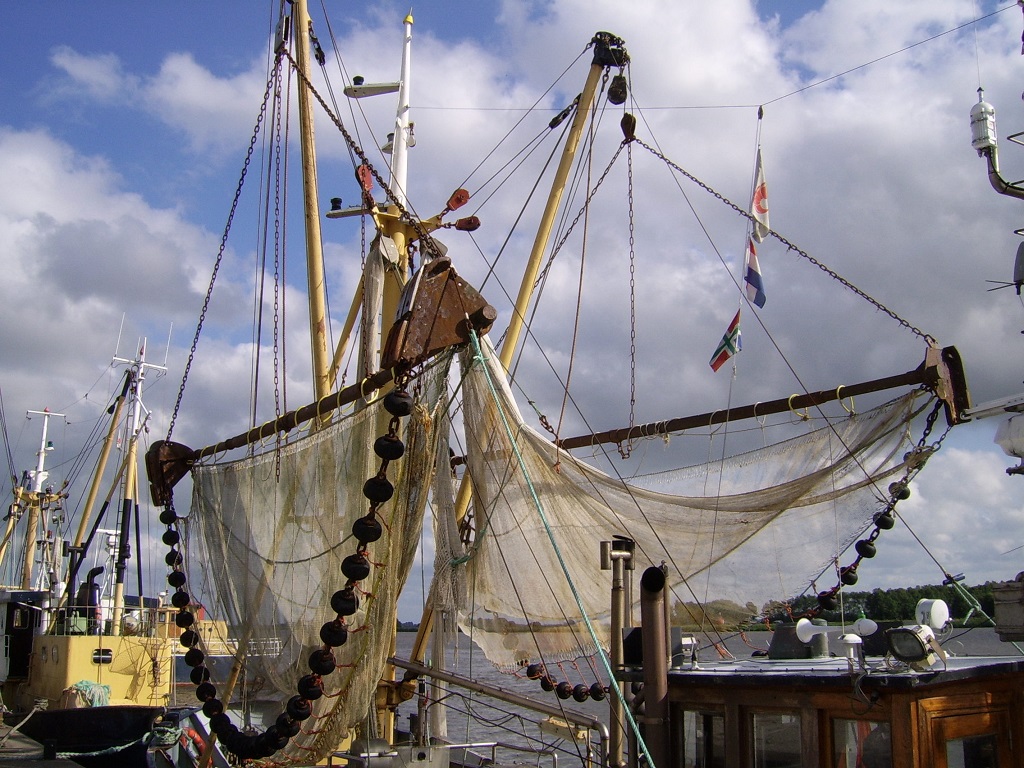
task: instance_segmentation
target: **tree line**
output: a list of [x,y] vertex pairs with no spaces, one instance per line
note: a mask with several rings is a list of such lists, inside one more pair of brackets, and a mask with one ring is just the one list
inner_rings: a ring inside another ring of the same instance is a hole
[[[831,622],[856,620],[862,613],[875,621],[910,620],[914,618],[916,606],[921,599],[943,599],[949,607],[951,619],[963,621],[970,613],[972,622],[977,619],[979,623],[987,623],[978,614],[971,602],[957,589],[944,585],[925,585],[907,588],[877,589],[867,592],[842,591],[841,605],[834,611],[821,611],[818,616]],[[790,603],[791,608],[787,609],[781,604],[772,605],[766,615],[775,620],[783,620],[790,611],[797,616],[818,606],[817,596],[808,595],[797,598]],[[999,582],[987,582],[981,585],[963,587],[980,604],[982,611],[989,616],[994,616],[994,603],[993,586]]]
[[[972,603],[957,589],[947,585],[923,585],[908,588],[880,589],[869,591],[842,591],[836,610],[819,610],[815,615],[832,623],[851,622],[864,615],[876,621],[913,621],[916,607],[920,599],[943,599],[949,607],[952,620],[963,622],[970,614],[970,624],[989,624],[974,608]],[[740,628],[792,620],[817,609],[819,605],[816,595],[806,595],[787,601],[771,601],[758,610],[756,604],[748,603],[743,606],[728,600],[717,600],[701,605],[691,602],[676,602],[672,609],[671,624],[687,628],[706,626],[709,622],[720,630]],[[994,616],[993,586],[1000,582],[987,582],[981,585],[963,588],[979,603],[984,614],[990,617]]]

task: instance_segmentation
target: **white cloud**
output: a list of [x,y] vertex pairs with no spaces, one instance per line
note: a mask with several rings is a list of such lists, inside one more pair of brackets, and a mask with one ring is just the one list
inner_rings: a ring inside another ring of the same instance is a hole
[[69,87],[67,95],[74,91],[74,95],[80,98],[87,98],[102,102],[123,101],[134,96],[140,83],[138,77],[129,75],[125,72],[120,59],[115,54],[84,55],[67,46],[61,46],[52,51],[51,60],[53,65],[64,72],[73,85],[73,89]]
[[[913,5],[828,3],[791,28],[763,22],[746,1],[672,7],[653,1],[508,2],[500,5],[491,42],[438,40],[439,21],[420,11],[414,33],[413,111],[419,144],[412,152],[411,198],[421,215],[432,215],[528,106],[558,110],[583,86],[579,67],[546,94],[546,87],[601,28],[622,36],[632,56],[631,85],[643,116],[637,135],[742,207],[749,193],[758,104],[766,103],[762,135],[775,229],[944,344],[960,345],[977,400],[998,397],[1020,381],[1020,307],[1006,293],[984,294],[984,279],[1007,277],[1020,204],[996,197],[970,144],[967,117],[978,85],[973,32],[949,35],[779,101],[772,100],[961,23],[971,8],[953,0]],[[52,386],[52,360],[61,359],[61,390],[66,401],[105,363],[123,311],[137,331],[158,339],[175,320],[172,370],[181,370],[235,178],[219,178],[226,157],[241,158],[265,87],[264,59],[246,50],[228,63],[172,43],[149,72],[125,51],[86,54],[80,39],[54,48],[50,61],[66,81],[54,94],[110,130],[110,139],[83,149],[57,129],[0,131],[0,252],[6,279],[0,287],[0,320],[4,327],[7,404]],[[639,413],[650,420],[721,408],[729,394],[728,374],[711,375],[707,361],[738,301],[720,254],[734,273],[742,251],[745,221],[686,180],[687,203],[659,160],[633,146]],[[745,310],[744,342],[732,404],[783,396],[800,387],[770,349],[773,338],[812,390],[908,370],[923,359],[923,342],[782,245],[769,241],[759,250],[769,299],[762,316],[771,340]],[[581,324],[576,398],[607,427],[620,425],[628,409],[630,324],[625,156],[606,180],[588,227],[586,296],[598,299]],[[926,515],[944,559],[973,561],[986,575],[1000,553],[963,532],[964,521],[986,516],[995,529],[1012,531],[1021,513],[998,453],[960,449],[956,430],[907,503],[909,520]],[[244,426],[244,409],[226,405],[227,391],[247,388],[252,340],[247,335],[254,227],[238,223],[215,301],[179,429],[190,440],[203,441],[214,426],[233,434]],[[997,105],[1004,135],[1024,127],[1020,104],[1017,17],[1005,12],[978,31],[980,65],[990,101]],[[480,212],[484,227],[473,235],[441,232],[461,273],[479,287],[488,272],[473,243],[493,260],[532,181],[515,179]],[[566,372],[581,239],[576,236],[552,271],[535,329],[562,375]],[[382,11],[338,39],[346,74],[383,82],[397,78],[400,27]],[[346,311],[357,273],[360,232],[352,225],[324,222],[329,275],[344,279],[332,289],[336,325]],[[505,321],[532,236],[543,186],[510,244],[484,292]],[[359,198],[341,138],[329,122],[318,116],[321,197]],[[347,126],[386,176],[376,145],[390,129],[394,102],[385,98],[340,110]],[[300,281],[288,288],[291,405],[298,405],[307,367]],[[529,350],[523,385],[551,417],[562,399],[540,353]],[[128,112],[166,128],[157,138],[174,147],[144,154],[118,133]],[[534,116],[467,185],[475,192],[529,134],[542,132],[550,111]],[[591,179],[601,173],[620,137],[612,125],[611,137],[595,156]],[[1024,158],[1004,150],[1006,176],[1021,178]],[[896,558],[887,563],[904,581],[917,578]],[[525,164],[535,171],[551,149],[549,143]],[[223,190],[212,213],[204,194]],[[472,209],[498,187],[494,182],[468,208]]]
[[144,87],[144,97],[149,108],[169,125],[188,136],[193,151],[200,152],[211,149],[236,151],[255,124],[259,106],[259,99],[266,82],[266,76],[261,68],[254,66],[244,72],[220,78],[198,64],[190,54],[171,54],[165,58],[157,75],[147,80]]

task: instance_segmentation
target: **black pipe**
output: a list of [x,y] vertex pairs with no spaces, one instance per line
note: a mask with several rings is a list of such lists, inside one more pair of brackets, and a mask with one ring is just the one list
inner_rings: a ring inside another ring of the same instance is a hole
[[667,632],[665,606],[665,594],[666,576],[662,568],[652,566],[645,571],[640,580],[641,596],[641,614],[645,716],[643,720],[646,726],[644,736],[648,753],[648,762],[659,768],[664,768],[669,765],[668,677]]

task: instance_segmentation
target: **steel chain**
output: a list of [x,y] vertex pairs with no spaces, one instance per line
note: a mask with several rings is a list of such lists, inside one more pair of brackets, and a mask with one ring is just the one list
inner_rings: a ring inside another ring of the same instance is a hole
[[[635,232],[632,155],[630,141],[627,145],[627,179],[628,201],[629,257],[630,322],[630,398],[629,421],[628,426],[631,430],[635,422],[636,384],[636,320],[635,287]],[[623,459],[629,458],[631,451],[631,442],[618,443],[618,451]]]
[[222,236],[210,282],[205,296],[200,315],[169,424],[166,440],[170,441],[183,397],[186,384],[193,363],[204,321],[208,311],[214,286],[225,252],[228,238],[257,140],[264,120],[273,85],[280,75],[280,54],[275,61],[274,69],[267,83],[262,103],[246,155]]
[[[935,339],[907,321],[862,290],[770,228],[768,234],[850,290],[879,310],[922,339],[931,346],[937,344]],[[669,166],[747,219],[753,224],[757,223],[752,215],[717,191],[670,160],[663,154],[639,139],[635,141]]]

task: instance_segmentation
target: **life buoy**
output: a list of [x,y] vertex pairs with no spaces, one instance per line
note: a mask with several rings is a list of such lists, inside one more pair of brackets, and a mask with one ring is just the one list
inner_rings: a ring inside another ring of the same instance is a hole
[[179,741],[182,747],[186,748],[190,745],[201,755],[205,749],[206,745],[205,740],[192,727],[184,727],[182,731]]

